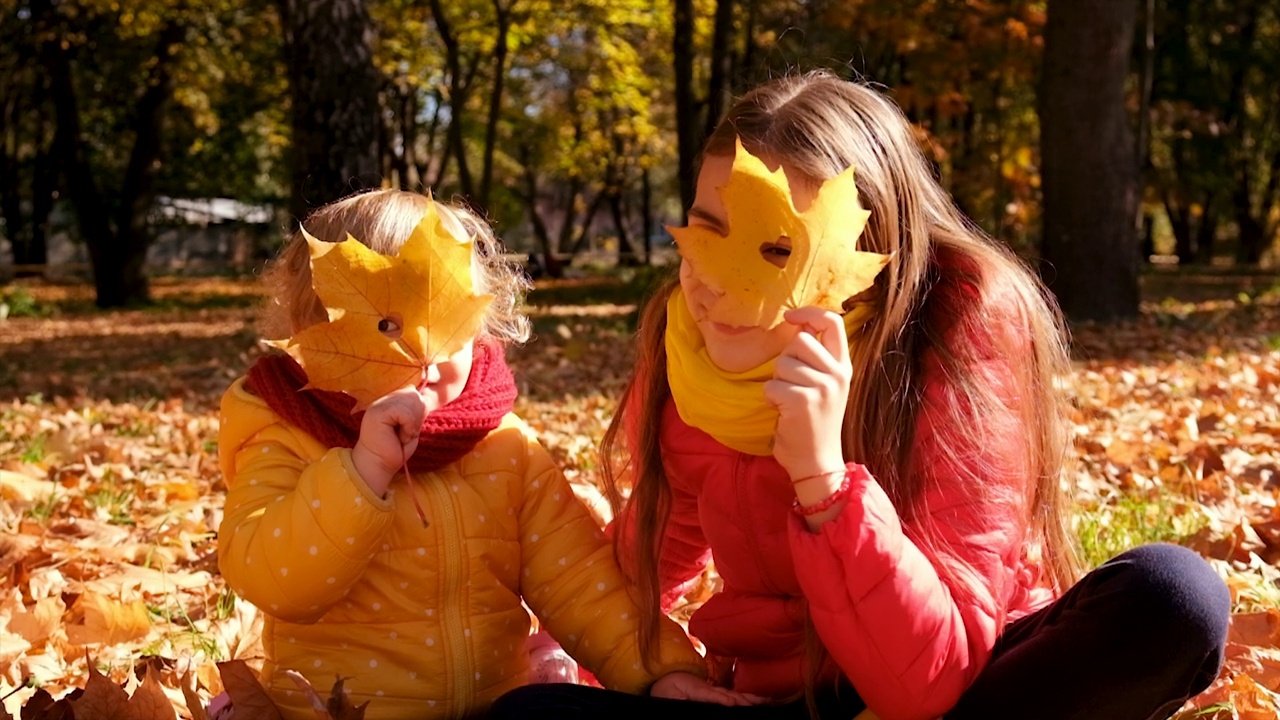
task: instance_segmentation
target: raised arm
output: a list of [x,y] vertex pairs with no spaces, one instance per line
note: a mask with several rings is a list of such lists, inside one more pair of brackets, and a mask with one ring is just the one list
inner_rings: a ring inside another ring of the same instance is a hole
[[316,440],[283,424],[260,400],[243,390],[238,382],[224,397],[219,443],[220,462],[228,488],[225,512],[218,537],[219,567],[235,591],[271,615],[292,622],[313,622],[342,597],[365,570],[391,525],[393,503],[374,494],[357,474],[348,449],[325,450]]
[[795,565],[816,628],[827,649],[873,711],[885,720],[924,720],[939,717],[953,705],[985,665],[1005,620],[1005,609],[1015,584],[1013,573],[1026,536],[1026,494],[1030,472],[1025,439],[1028,431],[1018,407],[1016,388],[1000,388],[1001,379],[1016,377],[1010,365],[1019,358],[991,353],[972,360],[966,371],[995,383],[1001,401],[975,409],[949,378],[938,355],[928,352],[922,359],[923,390],[907,472],[917,473],[921,492],[910,504],[910,517],[904,520],[879,483],[858,465],[850,474],[852,489],[849,501],[837,517],[812,532],[797,516],[789,532]]

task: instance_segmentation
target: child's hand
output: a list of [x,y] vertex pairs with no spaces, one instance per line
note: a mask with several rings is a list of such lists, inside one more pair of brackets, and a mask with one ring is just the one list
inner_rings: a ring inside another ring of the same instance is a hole
[[783,350],[777,361],[774,378],[764,384],[765,398],[779,409],[779,418],[774,438],[773,455],[794,480],[844,469],[842,429],[852,373],[845,328],[839,315],[812,306],[787,311],[783,318],[802,329]]
[[360,475],[372,490],[379,495],[384,494],[391,480],[417,448],[422,426],[429,411],[418,390],[410,387],[394,391],[371,404],[365,412],[361,425],[359,438],[352,452],[352,461]]
[[659,678],[652,686],[649,694],[654,697],[711,703],[729,706],[747,706],[761,703],[764,699],[757,696],[735,692],[729,689],[717,687],[692,674],[683,672],[673,672]]

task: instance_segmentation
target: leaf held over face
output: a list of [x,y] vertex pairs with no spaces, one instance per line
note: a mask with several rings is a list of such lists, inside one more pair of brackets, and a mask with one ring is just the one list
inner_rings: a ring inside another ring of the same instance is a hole
[[[841,313],[843,302],[869,288],[888,261],[890,256],[857,250],[857,242],[871,214],[859,204],[853,166],[823,183],[810,207],[800,213],[794,205],[790,183],[781,167],[771,173],[762,161],[743,148],[739,140],[728,181],[718,189],[727,215],[727,235],[700,225],[670,229],[683,259],[692,265],[694,276],[723,295],[709,309],[710,320],[730,325],[771,328],[781,322],[784,310],[810,305]],[[780,265],[766,257],[766,249],[788,248],[789,254]]]
[[392,391],[417,384],[428,366],[442,361],[462,349],[477,334],[493,295],[474,293],[471,268],[472,240],[459,240],[444,227],[434,201],[429,201],[427,213],[394,258],[374,252],[352,237],[340,243],[327,243],[305,235],[310,246],[313,287],[327,311],[329,322],[309,327],[286,341],[274,343],[296,360],[307,372],[309,388],[343,392],[355,398],[357,411]]

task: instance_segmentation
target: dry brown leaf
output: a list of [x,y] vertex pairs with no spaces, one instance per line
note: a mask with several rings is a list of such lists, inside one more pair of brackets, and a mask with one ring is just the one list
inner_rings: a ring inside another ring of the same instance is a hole
[[1229,632],[1230,641],[1238,644],[1280,648],[1280,608],[1269,608],[1264,611],[1251,613],[1238,613],[1232,616]]
[[283,717],[254,672],[243,661],[230,661],[217,664],[222,680],[233,707],[232,720],[283,720]]
[[1280,691],[1280,648],[1252,646],[1229,642],[1226,648],[1225,669],[1234,675],[1246,675],[1259,685],[1272,692]]
[[196,686],[196,676],[189,669],[180,674],[180,686],[187,708],[191,715],[191,720],[209,720],[205,705]]
[[1280,697],[1261,686],[1247,675],[1237,675],[1232,679],[1230,695],[1230,700],[1239,720],[1274,720],[1280,716]]
[[22,636],[33,646],[42,645],[61,625],[63,612],[67,609],[60,597],[47,597],[39,600],[32,606],[13,613],[9,620],[9,630]]
[[114,645],[145,637],[151,630],[151,620],[146,605],[139,600],[123,603],[107,596],[92,592],[87,592],[80,597],[75,606],[76,610],[83,613],[83,624],[66,626],[68,640],[75,645],[103,644]]
[[344,688],[345,678],[338,677],[331,690],[327,705],[328,714],[335,720],[363,720],[369,701],[357,706],[352,704]]
[[120,596],[135,592],[140,592],[153,595],[162,595],[171,593],[178,589],[198,588],[207,586],[212,578],[208,572],[163,571],[152,568],[129,564],[122,566],[118,572],[106,574],[102,576],[85,582],[84,587],[88,590],[106,595]]
[[12,501],[20,501],[24,503],[32,503],[47,497],[54,491],[55,485],[42,477],[35,477],[31,475],[0,469],[0,499]]
[[145,675],[141,683],[130,697],[129,706],[131,715],[129,720],[176,720],[177,716],[172,704],[157,679],[155,670],[148,666],[144,670]]
[[74,720],[74,715],[70,704],[71,700],[83,693],[82,689],[78,690],[70,696],[56,701],[45,689],[39,688],[22,709],[21,716],[22,720]]
[[100,673],[90,659],[88,667],[89,676],[84,688],[84,694],[69,703],[77,720],[119,720],[130,717],[130,699],[125,690]]

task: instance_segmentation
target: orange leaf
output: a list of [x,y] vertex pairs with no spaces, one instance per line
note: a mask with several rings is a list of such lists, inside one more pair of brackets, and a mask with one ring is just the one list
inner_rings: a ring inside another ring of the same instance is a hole
[[47,597],[39,600],[31,608],[15,613],[9,622],[9,629],[22,636],[34,646],[40,645],[54,632],[61,623],[65,605],[60,597]]
[[1229,638],[1232,642],[1247,645],[1270,647],[1280,647],[1280,609],[1269,608],[1265,611],[1250,613],[1236,613],[1231,618],[1229,633]]
[[196,684],[196,676],[189,669],[180,676],[180,685],[187,708],[191,715],[193,720],[208,720],[208,715],[203,701],[197,691]]
[[281,713],[259,681],[255,673],[242,661],[230,661],[217,664],[224,685],[233,707],[232,720],[283,720]]
[[1273,648],[1245,645],[1228,641],[1225,651],[1225,668],[1232,673],[1238,675],[1247,675],[1259,685],[1273,692],[1280,690],[1280,650]]
[[[802,213],[795,208],[789,182],[782,168],[772,172],[738,142],[728,182],[718,190],[727,214],[727,236],[701,225],[668,229],[676,239],[682,258],[689,262],[695,275],[709,286],[723,293],[708,312],[709,319],[729,325],[771,328],[780,323],[785,309],[812,305],[840,313],[844,301],[869,288],[888,261],[888,256],[857,250],[857,243],[870,214],[860,206],[852,167],[823,183],[810,207]],[[764,257],[761,248],[776,244],[785,245],[789,242],[789,255],[781,268]]]
[[156,672],[148,665],[144,671],[145,675],[142,682],[130,698],[129,703],[131,720],[176,720],[177,716],[175,709],[156,678]]
[[85,624],[67,626],[67,637],[73,644],[82,645],[103,643],[113,645],[144,637],[150,631],[151,621],[145,605],[139,600],[123,603],[112,598],[93,592],[85,592],[77,602],[76,607],[83,610]]
[[274,343],[293,357],[307,371],[308,387],[344,392],[357,400],[356,411],[392,391],[419,383],[427,366],[442,361],[462,349],[476,335],[493,296],[474,293],[471,272],[472,240],[459,240],[444,227],[433,201],[426,214],[394,258],[376,253],[351,237],[340,243],[325,243],[308,236],[314,289],[327,309],[329,321],[307,328],[287,341]]
[[84,689],[84,693],[77,699],[71,701],[70,705],[76,720],[117,720],[130,717],[129,697],[126,691],[101,674],[90,659],[88,663],[89,677]]
[[1273,720],[1280,715],[1280,697],[1260,686],[1253,679],[1246,675],[1238,675],[1232,679],[1230,693],[1231,701],[1239,720]]

